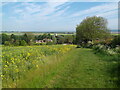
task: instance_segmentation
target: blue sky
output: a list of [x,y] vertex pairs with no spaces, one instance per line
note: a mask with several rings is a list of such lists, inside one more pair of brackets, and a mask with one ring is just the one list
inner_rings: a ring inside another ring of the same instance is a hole
[[1,16],[2,14],[2,30],[5,31],[38,31],[42,32],[47,31],[75,31],[75,28],[77,24],[78,24],[84,19],[89,16],[101,16],[107,19],[108,21],[108,28],[111,29],[117,29],[118,27],[118,3],[116,2],[70,2],[66,1],[60,2],[52,2],[48,1],[46,2],[7,2],[2,3],[2,10],[0,14]]

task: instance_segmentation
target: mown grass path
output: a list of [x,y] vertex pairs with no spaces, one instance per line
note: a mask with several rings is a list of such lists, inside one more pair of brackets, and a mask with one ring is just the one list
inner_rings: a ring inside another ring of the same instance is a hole
[[74,50],[67,55],[66,56],[64,59],[71,61],[65,66],[64,70],[59,73],[59,75],[56,75],[58,76],[51,81],[54,83],[50,83],[48,86],[50,87],[61,88],[109,88],[116,87],[112,81],[111,83],[111,79],[107,71],[106,72],[107,68],[107,65],[108,67],[109,63],[100,59],[99,57],[95,55],[91,49],[76,49]]
[[[94,53],[91,49],[83,49],[77,48],[62,56],[54,57],[56,58],[51,57],[51,66],[52,66],[48,74],[46,72],[46,75],[47,76],[43,76],[41,80],[40,78],[40,74],[34,75],[33,81],[32,79],[29,83],[26,83],[27,86],[24,87],[30,87],[36,88],[40,87],[61,88],[111,88],[116,87],[112,81],[111,80],[111,76],[110,78],[108,71],[107,73],[107,68],[109,65],[109,63],[108,62],[103,60],[95,54]],[[53,64],[52,63],[52,59],[56,59],[59,61]],[[45,70],[48,72],[47,69]],[[25,86],[21,86],[23,87]]]

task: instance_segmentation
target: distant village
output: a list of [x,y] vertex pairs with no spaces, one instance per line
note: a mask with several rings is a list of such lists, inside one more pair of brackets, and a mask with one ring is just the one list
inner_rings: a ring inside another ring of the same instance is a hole
[[36,40],[35,44],[36,43],[42,43],[53,42],[53,40],[52,39],[48,39],[46,38],[42,40]]

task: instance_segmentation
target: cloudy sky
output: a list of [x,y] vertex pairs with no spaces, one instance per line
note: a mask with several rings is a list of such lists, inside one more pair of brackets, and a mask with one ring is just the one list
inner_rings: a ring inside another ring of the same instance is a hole
[[[94,0],[94,2],[70,2],[66,0],[64,0],[60,2],[55,1],[55,2],[48,1],[44,2],[17,2],[17,0],[13,0],[16,2],[8,2],[6,1],[6,2],[2,2],[2,10],[0,14],[1,17],[2,15],[2,31],[43,31],[41,32],[48,31],[75,31],[75,29],[76,25],[80,23],[85,17],[92,16],[101,16],[107,19],[108,21],[108,28],[112,30],[118,28],[118,2],[95,2],[98,0]],[[32,0],[28,0],[30,1]]]

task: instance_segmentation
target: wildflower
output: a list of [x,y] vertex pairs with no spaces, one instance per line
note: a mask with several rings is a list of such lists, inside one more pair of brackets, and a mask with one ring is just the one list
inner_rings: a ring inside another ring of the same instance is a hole
[[6,64],[5,67],[8,67]]
[[36,65],[37,68],[40,66]]
[[4,77],[2,74],[1,77]]
[[19,72],[18,68],[17,70],[16,68],[16,72]]
[[28,53],[28,56],[30,56],[30,53]]

